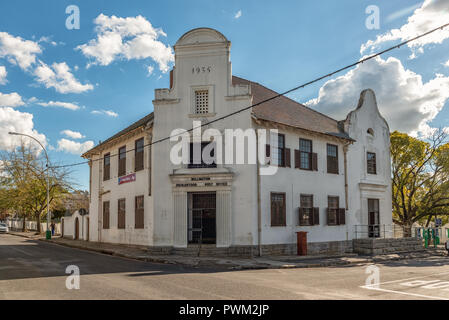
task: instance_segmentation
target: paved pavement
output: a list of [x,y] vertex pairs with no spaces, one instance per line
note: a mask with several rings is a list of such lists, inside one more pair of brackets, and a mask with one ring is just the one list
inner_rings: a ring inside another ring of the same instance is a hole
[[[196,267],[139,261],[71,248],[36,240],[1,234],[0,239],[0,299],[449,299],[449,258],[441,256],[430,256],[426,258],[382,262],[375,265],[357,265],[301,269],[230,270],[217,267]],[[80,274],[80,290],[66,288],[66,268],[70,265],[79,266]],[[373,286],[365,281],[375,278],[378,272],[380,282],[379,286]]]

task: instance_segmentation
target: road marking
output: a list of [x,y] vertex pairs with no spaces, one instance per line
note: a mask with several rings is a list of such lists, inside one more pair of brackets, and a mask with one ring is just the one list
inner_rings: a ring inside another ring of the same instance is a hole
[[386,289],[381,288],[369,287],[365,286],[361,286],[361,288],[364,288],[369,290],[373,290],[385,292],[392,293],[407,295],[413,296],[430,299],[437,300],[449,300],[449,298],[440,297],[436,296],[432,296],[424,295],[413,293],[404,292]]
[[[381,288],[378,286],[389,284],[401,282],[403,283],[410,280],[420,279],[432,277],[449,274],[449,272],[441,272],[443,273],[438,273],[424,276],[420,276],[409,278],[389,281],[383,282],[376,284],[372,284],[368,285],[360,286],[360,288],[385,292],[413,296],[430,299],[443,300],[449,300],[449,298],[445,298],[445,297],[425,295],[416,293],[404,292],[400,291]],[[434,280],[437,281],[441,281],[439,280]]]

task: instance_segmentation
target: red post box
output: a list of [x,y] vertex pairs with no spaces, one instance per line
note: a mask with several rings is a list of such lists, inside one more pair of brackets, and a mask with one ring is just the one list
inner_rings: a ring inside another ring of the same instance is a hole
[[295,233],[297,233],[297,255],[303,256],[307,255],[307,232],[301,231]]

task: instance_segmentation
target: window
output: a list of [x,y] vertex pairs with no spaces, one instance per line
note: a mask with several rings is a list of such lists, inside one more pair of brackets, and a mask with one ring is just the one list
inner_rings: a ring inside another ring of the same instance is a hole
[[[190,151],[188,168],[217,168],[215,154],[215,142],[201,142],[201,148],[194,148],[194,143],[190,143]],[[209,146],[206,152],[206,157],[208,158],[203,158],[203,150],[208,146]]]
[[329,196],[328,198],[327,219],[327,224],[330,225],[344,225],[345,223],[345,209],[343,208],[339,208],[339,197],[333,196]]
[[282,134],[278,134],[278,145],[276,150],[274,150],[273,160],[273,164],[282,167],[286,166],[285,165],[285,135]]
[[299,220],[299,225],[305,226],[308,225],[319,225],[319,209],[313,207],[313,195],[305,195],[301,194],[300,197]]
[[144,138],[142,138],[135,141],[135,171],[138,171],[143,169],[144,167]]
[[327,172],[330,173],[337,174],[339,173],[338,164],[338,149],[337,145],[327,144]]
[[104,203],[103,201],[103,229],[109,229],[109,220],[110,222],[109,215],[109,210],[110,206],[109,205],[109,201],[105,201]]
[[140,228],[144,228],[144,197],[143,195],[141,196],[136,196],[135,199],[135,227],[136,229]]
[[126,174],[126,146],[122,146],[124,147],[119,148],[118,167],[118,176],[122,176]]
[[118,202],[118,229],[123,229],[125,228],[126,214],[126,206],[125,199],[119,199]]
[[271,193],[271,226],[286,226],[286,194],[284,193]]
[[300,167],[301,169],[312,170],[312,140],[300,139],[299,141],[300,161]]
[[103,180],[105,181],[110,179],[110,153],[108,153],[104,155],[104,159],[103,174]]
[[209,113],[209,94],[208,90],[199,90],[195,91],[195,113],[198,114],[205,114]]
[[367,152],[367,172],[370,174],[376,174],[376,154],[371,152]]
[[371,128],[370,127],[367,131],[367,132],[369,135],[374,136],[374,130]]

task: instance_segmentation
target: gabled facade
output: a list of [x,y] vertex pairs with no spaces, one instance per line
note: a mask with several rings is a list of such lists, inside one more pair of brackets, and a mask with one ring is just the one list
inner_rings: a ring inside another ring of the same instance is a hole
[[[257,164],[227,162],[212,164],[192,162],[176,164],[169,157],[177,141],[166,140],[176,128],[191,129],[193,121],[207,123],[272,97],[277,93],[257,83],[233,76],[230,59],[230,42],[218,31],[206,28],[190,30],[179,39],[175,46],[175,65],[171,71],[169,88],[155,90],[154,112],[82,155],[91,160],[89,240],[94,241],[145,245],[154,249],[183,251],[201,244],[224,253],[293,253],[296,245],[296,231],[307,231],[311,252],[331,251],[350,251],[350,240],[355,238],[355,228],[366,229],[366,236],[380,237],[380,225],[392,225],[389,143],[388,125],[379,113],[373,92],[369,90],[362,92],[359,105],[344,121],[337,121],[283,96],[205,126],[202,130],[211,129],[222,134],[227,130],[278,129],[277,146],[268,144],[263,151],[269,164],[278,168],[274,175],[259,175]],[[203,135],[202,141],[205,147],[212,139]]]

